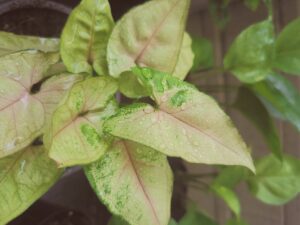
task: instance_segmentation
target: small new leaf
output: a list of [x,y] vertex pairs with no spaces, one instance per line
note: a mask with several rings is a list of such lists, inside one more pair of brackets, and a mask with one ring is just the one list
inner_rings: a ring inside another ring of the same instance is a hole
[[70,72],[77,73],[92,73],[93,69],[100,75],[107,75],[106,51],[108,39],[110,35],[114,25],[113,19],[111,14],[110,7],[108,0],[83,0],[72,12],[66,24],[62,33],[60,50],[63,61]]

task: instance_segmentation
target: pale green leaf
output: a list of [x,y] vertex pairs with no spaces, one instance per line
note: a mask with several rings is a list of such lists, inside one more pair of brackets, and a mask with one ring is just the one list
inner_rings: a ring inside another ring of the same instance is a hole
[[275,156],[280,159],[282,156],[282,150],[280,141],[279,136],[273,121],[270,114],[261,101],[249,88],[245,87],[239,88],[237,99],[234,104],[234,108],[238,110],[254,124],[258,129],[264,137],[269,147]]
[[76,7],[71,13],[62,33],[61,42],[61,54],[64,62],[70,72],[77,73],[85,72],[91,74],[94,68],[99,75],[107,75],[106,49],[108,40],[114,25],[113,19],[111,14],[110,7],[108,0],[82,0],[79,6]]
[[293,84],[282,76],[275,74],[270,74],[265,80],[249,86],[263,102],[269,111],[275,116],[288,121],[296,127],[299,132],[300,130],[300,96],[299,92]]
[[188,13],[188,9],[190,4],[190,0],[157,0],[147,2],[130,10],[116,25],[109,40],[108,47],[107,58],[110,75],[117,77],[122,73],[129,70],[134,66],[146,66],[173,74],[178,60],[184,34],[186,18]]
[[284,155],[282,163],[275,157],[271,155],[263,158],[259,160],[255,163],[257,173],[256,176],[250,177],[248,181],[250,190],[257,198],[265,203],[275,205],[280,205],[286,203],[292,199],[297,196],[300,190],[300,160],[288,155]]
[[215,183],[210,187],[212,191],[212,192],[216,194],[219,198],[223,199],[224,201],[236,216],[239,217],[241,212],[241,208],[240,203],[238,197],[235,193],[235,192],[228,188],[224,186],[217,184],[219,183]]
[[225,69],[231,72],[241,81],[247,83],[254,83],[262,80],[272,72],[272,61],[274,42],[274,29],[272,21],[267,20],[262,22],[252,25],[242,32],[235,40],[231,46],[225,57],[224,62]]
[[30,36],[18,35],[11,33],[4,32],[0,32],[0,56],[2,56],[19,51],[24,50],[34,49],[39,50],[46,52],[52,52],[59,51],[59,40],[55,38],[46,38],[36,37]]
[[64,75],[53,77],[43,83],[40,90],[31,91],[35,85],[45,79],[45,74],[50,65],[58,61],[58,55],[50,53],[46,54],[34,51],[27,51],[3,56],[0,61],[0,122],[1,126],[0,133],[0,158],[11,154],[27,146],[36,138],[41,135],[46,124],[60,99],[74,82],[78,80],[80,76],[76,75],[70,76]]
[[298,35],[300,32],[300,19],[298,18],[286,26],[282,32],[280,34],[277,39],[275,43],[275,55],[273,65],[274,67],[279,69],[287,73],[293,74],[300,75],[300,36]]
[[195,208],[191,207],[192,208],[189,208],[186,214],[180,221],[178,224],[179,225],[216,225],[218,224],[209,217],[203,213],[199,211],[198,212]]
[[102,123],[105,118],[113,114],[116,108],[114,103],[108,104],[117,90],[117,85],[112,78],[106,77],[93,77],[85,80],[74,85],[70,91],[68,97],[63,100],[60,105],[54,113],[52,119],[51,124],[48,129],[44,138],[45,144],[49,152],[49,156],[53,159],[62,167],[70,166],[80,164],[86,164],[96,160],[104,154],[109,144],[109,142],[102,131]]
[[44,194],[58,179],[62,171],[58,169],[55,163],[49,159],[44,148],[41,146],[30,146],[22,151],[0,160],[0,224],[5,224],[19,215],[27,209],[30,205]]
[[194,60],[194,54],[192,48],[192,40],[189,34],[187,33],[184,34],[182,45],[181,48],[179,55],[178,61],[174,70],[173,75],[178,78],[182,80],[184,80],[191,68],[192,68]]
[[113,135],[134,141],[153,148],[169,156],[180,157],[190,162],[211,164],[242,165],[253,169],[252,160],[249,151],[237,131],[232,124],[228,116],[223,112],[212,98],[200,92],[190,85],[172,76],[146,68],[140,69],[135,67],[134,71],[158,105],[157,108],[147,104],[136,104],[122,108],[117,114],[108,120],[104,124],[106,131]]
[[164,155],[152,149],[130,141],[120,140],[116,140],[107,152],[103,156],[100,160],[87,166],[86,171],[87,176],[94,190],[104,204],[107,205],[112,213],[121,217],[132,225],[155,225],[153,224],[167,225],[170,218],[170,208],[172,189],[172,173],[167,160]]
[[213,48],[212,44],[208,39],[201,37],[192,36],[192,49],[195,57],[194,58],[193,66],[191,71],[193,72],[197,72],[199,70],[204,70],[213,67],[214,61],[214,55]]

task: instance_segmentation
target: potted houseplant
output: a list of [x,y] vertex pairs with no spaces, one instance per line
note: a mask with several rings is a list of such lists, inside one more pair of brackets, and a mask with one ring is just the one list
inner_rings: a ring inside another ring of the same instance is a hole
[[[197,51],[204,42],[192,38],[184,31],[190,4],[190,0],[153,0],[133,8],[115,23],[107,0],[83,0],[71,13],[64,27],[60,40],[20,36],[9,33],[1,33],[0,84],[0,224],[5,224],[20,214],[45,193],[62,175],[67,167],[82,166],[96,195],[114,216],[109,224],[154,225],[177,224],[170,217],[170,206],[173,184],[173,175],[166,156],[181,158],[187,162],[223,165],[218,176],[209,183],[203,181],[200,175],[181,173],[180,178],[197,188],[212,192],[223,199],[234,213],[234,219],[228,224],[242,224],[239,202],[232,188],[241,181],[247,181],[251,192],[259,199],[270,204],[282,204],[294,197],[299,191],[299,179],[295,178],[300,168],[299,160],[283,154],[269,112],[279,114],[299,128],[299,94],[291,84],[281,76],[274,73],[275,69],[294,74],[299,74],[298,55],[285,53],[299,42],[291,34],[299,30],[299,20],[294,21],[276,38],[272,22],[272,11],[269,6],[269,18],[248,28],[239,35],[225,57],[223,71],[229,71],[243,83],[235,105],[256,123],[263,131],[273,154],[253,162],[248,148],[229,118],[213,99],[190,84],[183,81],[192,67],[196,70],[202,62]],[[178,224],[196,224],[201,220],[214,224],[208,217],[191,207],[189,212]],[[289,179],[281,184],[289,187],[288,192],[279,193],[278,184],[271,179],[274,175]],[[263,114],[263,119],[255,119],[256,109]],[[255,104],[255,110],[245,103],[245,98]],[[120,95],[127,96],[127,101],[120,101]],[[204,70],[210,70],[212,65],[208,65]],[[280,101],[273,100],[275,94]],[[260,177],[271,178],[265,180]]]

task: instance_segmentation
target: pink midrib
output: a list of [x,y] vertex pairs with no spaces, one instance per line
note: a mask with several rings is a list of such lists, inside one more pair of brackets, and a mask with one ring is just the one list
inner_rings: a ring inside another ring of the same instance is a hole
[[122,141],[123,144],[127,155],[133,170],[136,176],[135,176],[142,191],[143,191],[145,198],[147,201],[153,213],[154,218],[157,222],[157,224],[155,225],[161,225],[161,224],[158,217],[155,209],[149,196],[141,179],[140,178],[136,168],[134,164],[134,162],[130,154],[128,146],[127,146],[125,141]]
[[167,19],[168,17],[176,7],[179,2],[183,0],[178,0],[170,9],[163,19],[154,30],[148,41],[147,41],[145,45],[137,56],[135,60],[133,61],[137,64],[135,65],[139,65],[147,49],[150,45],[156,35]]

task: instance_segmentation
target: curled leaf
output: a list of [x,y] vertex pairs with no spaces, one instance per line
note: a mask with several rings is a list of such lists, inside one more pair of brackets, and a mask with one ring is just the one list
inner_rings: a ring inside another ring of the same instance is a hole
[[72,12],[64,28],[61,39],[61,46],[60,50],[63,61],[70,72],[77,73],[83,73],[83,72],[91,74],[94,68],[99,75],[107,75],[106,51],[108,39],[110,35],[114,25],[113,19],[111,14],[110,7],[108,0],[83,0]]

